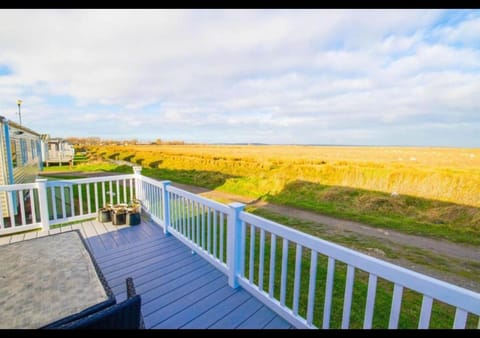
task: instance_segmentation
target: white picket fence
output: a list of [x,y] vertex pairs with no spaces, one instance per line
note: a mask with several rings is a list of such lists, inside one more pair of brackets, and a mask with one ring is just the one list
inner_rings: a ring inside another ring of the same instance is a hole
[[[412,295],[421,301],[418,305],[418,329],[429,328],[431,317],[436,315],[434,306],[450,307],[452,314],[451,322],[445,322],[445,327],[465,328],[470,317],[480,329],[480,294],[404,268],[321,239],[243,211],[244,205],[239,203],[227,205],[216,202],[171,186],[169,181],[158,181],[141,175],[141,167],[134,167],[134,174],[127,175],[55,181],[39,180],[31,184],[0,186],[0,193],[5,193],[9,208],[9,217],[0,216],[0,235],[95,217],[99,208],[106,203],[126,203],[134,199],[140,200],[144,211],[169,234],[174,236],[229,277],[229,285],[233,287],[241,286],[281,316],[298,328],[331,328],[334,321],[338,327],[349,328],[353,315],[358,323],[359,312],[363,328],[367,329],[378,326],[373,319],[384,316],[385,328],[398,329],[402,316],[402,306],[412,306]],[[385,285],[391,285],[389,313],[374,311],[379,293],[385,294]],[[19,201],[18,212],[15,216],[13,205],[15,200]],[[339,294],[337,282],[341,284],[341,299]]]

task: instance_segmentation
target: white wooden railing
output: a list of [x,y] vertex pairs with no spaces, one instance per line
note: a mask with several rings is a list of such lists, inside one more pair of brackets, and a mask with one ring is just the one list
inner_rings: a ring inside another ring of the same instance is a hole
[[[99,208],[108,203],[126,203],[134,199],[140,200],[144,211],[163,228],[165,234],[174,236],[227,275],[230,287],[242,287],[298,328],[344,328],[357,327],[370,328],[375,327],[396,328],[401,327],[402,314],[412,322],[412,315],[416,318],[418,328],[429,328],[431,317],[440,314],[446,328],[466,328],[467,322],[480,328],[480,294],[439,280],[335,244],[243,211],[244,205],[239,203],[222,204],[171,186],[170,181],[158,181],[141,175],[141,167],[134,167],[134,174],[71,180],[49,181],[42,179],[30,184],[0,186],[0,191],[9,207],[8,218],[0,214],[0,235],[95,217]],[[13,207],[16,198],[19,202],[17,215]],[[417,310],[412,312],[411,307],[417,306]],[[378,301],[383,304],[379,311]]]

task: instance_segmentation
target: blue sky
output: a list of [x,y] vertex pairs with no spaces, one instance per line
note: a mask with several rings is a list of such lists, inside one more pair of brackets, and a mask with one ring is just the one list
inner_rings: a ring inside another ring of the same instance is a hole
[[142,140],[184,140],[188,142],[243,142],[317,144],[404,145],[480,147],[480,10],[335,10],[331,9],[289,10],[119,10],[17,10],[1,9],[0,14],[0,114],[18,122],[16,99],[22,99],[22,123],[32,129],[58,137],[77,136],[95,136],[114,139],[136,138]]

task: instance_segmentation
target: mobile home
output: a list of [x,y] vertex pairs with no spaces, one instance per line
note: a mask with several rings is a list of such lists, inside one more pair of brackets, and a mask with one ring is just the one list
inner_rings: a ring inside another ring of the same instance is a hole
[[60,166],[63,163],[67,163],[73,166],[74,150],[73,146],[68,143],[65,139],[59,138],[51,138],[47,135],[41,135],[45,146],[42,148],[43,160],[47,167],[52,163],[58,163]]
[[[38,173],[42,168],[41,149],[41,139],[40,134],[32,130],[0,116],[0,185],[4,185],[26,183],[30,183],[34,181]],[[0,201],[2,205],[2,212],[4,217],[9,215],[9,210],[5,193],[0,193]],[[18,202],[14,200],[14,206]]]

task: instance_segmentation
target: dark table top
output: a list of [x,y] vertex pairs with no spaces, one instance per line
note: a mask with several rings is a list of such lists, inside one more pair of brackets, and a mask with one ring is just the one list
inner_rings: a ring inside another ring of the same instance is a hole
[[78,231],[71,231],[63,233],[47,236],[0,246],[0,329],[33,328],[39,328],[48,324],[98,305],[112,298],[101,279],[90,254]]

